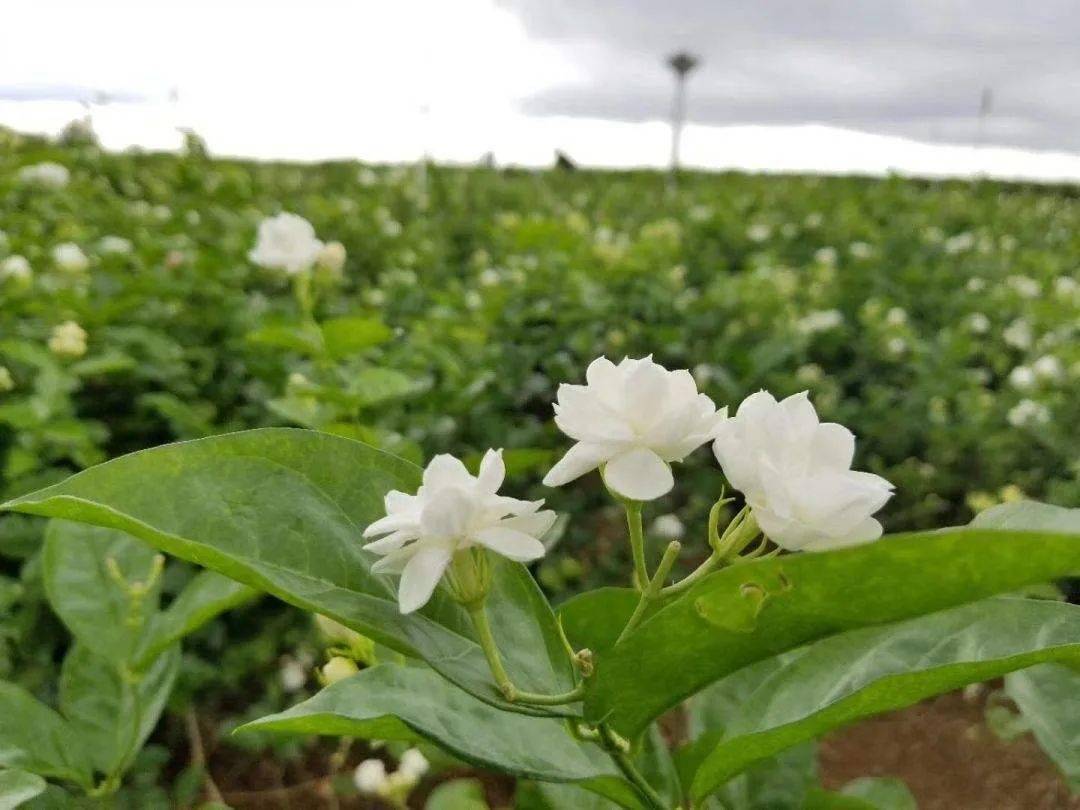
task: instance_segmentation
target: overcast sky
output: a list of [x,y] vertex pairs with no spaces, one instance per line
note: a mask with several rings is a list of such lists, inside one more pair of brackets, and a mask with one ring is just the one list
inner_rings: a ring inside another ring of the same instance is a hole
[[[174,146],[179,125],[195,128],[217,152],[268,157],[356,156],[376,160],[409,160],[426,153],[445,160],[474,160],[491,149],[504,162],[545,164],[557,147],[590,164],[661,165],[667,160],[672,80],[663,58],[678,48],[690,49],[704,60],[689,82],[685,160],[693,165],[883,171],[892,166],[995,171],[1018,160],[1073,161],[1066,175],[1080,174],[1080,158],[1032,156],[1027,151],[924,146],[975,143],[1080,153],[1080,0],[380,0],[36,0],[7,4],[0,27],[0,122],[50,132],[81,111],[78,102],[106,93],[111,103],[93,106],[94,123],[106,145]],[[977,112],[984,87],[993,89],[993,108],[980,134]]]
[[584,80],[553,85],[526,99],[524,109],[537,114],[597,115],[620,120],[649,120],[669,114],[671,91],[669,78],[656,69],[659,55],[685,48],[703,57],[703,65],[691,78],[689,114],[693,121],[706,124],[819,122],[927,139],[971,142],[978,138],[978,112],[984,88],[992,88],[993,108],[984,130],[987,141],[1044,148],[1080,149],[1080,1],[1072,0],[691,0],[502,0],[521,17],[529,37],[556,44],[584,72]]

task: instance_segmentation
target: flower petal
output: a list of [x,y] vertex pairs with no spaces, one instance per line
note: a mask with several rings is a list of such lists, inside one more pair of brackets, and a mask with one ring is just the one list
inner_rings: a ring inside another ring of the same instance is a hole
[[525,562],[537,559],[544,555],[545,549],[542,543],[536,538],[524,532],[502,526],[485,529],[477,533],[474,539],[478,543],[514,561]]
[[445,537],[458,537],[464,533],[472,513],[473,501],[464,490],[453,487],[437,490],[428,500],[424,507],[421,515],[420,526],[424,536]]
[[674,482],[670,467],[654,452],[646,448],[636,448],[616,456],[604,466],[604,479],[607,486],[622,496],[633,500],[644,501],[655,499],[665,494],[672,489]]
[[417,526],[417,516],[410,514],[390,514],[372,523],[364,530],[363,535],[366,538],[389,533]]
[[855,438],[851,431],[841,425],[834,423],[822,423],[815,428],[811,446],[812,459],[814,463],[832,468],[849,469],[853,461],[855,446]]
[[401,530],[393,533],[387,536],[369,543],[364,546],[364,550],[383,555],[387,554],[400,548],[410,541],[416,538],[416,531]]
[[402,614],[408,614],[423,606],[430,598],[450,562],[453,553],[447,547],[425,547],[416,552],[404,567],[398,590],[399,609]]
[[561,486],[574,480],[597,467],[601,463],[606,461],[617,451],[611,445],[580,442],[573,446],[563,457],[547,474],[543,480],[544,485],[551,487]]
[[475,481],[462,462],[458,459],[448,454],[440,454],[431,459],[423,473],[423,485],[425,489],[440,489],[446,487],[467,487]]
[[489,449],[485,454],[481,462],[477,479],[479,488],[483,491],[494,494],[501,486],[505,477],[505,467],[502,456],[502,450]]
[[555,522],[557,517],[556,512],[549,510],[544,510],[531,514],[522,514],[503,519],[499,522],[498,527],[513,529],[530,535],[539,539],[548,531]]

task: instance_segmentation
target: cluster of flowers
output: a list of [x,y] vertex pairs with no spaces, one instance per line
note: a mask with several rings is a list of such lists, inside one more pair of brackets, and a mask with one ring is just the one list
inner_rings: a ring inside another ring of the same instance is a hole
[[[648,357],[613,363],[602,356],[588,366],[585,385],[562,384],[558,391],[554,422],[575,443],[545,477],[545,485],[562,486],[598,468],[607,488],[623,502],[640,504],[663,496],[675,486],[671,465],[709,441],[729,483],[742,493],[759,528],[770,541],[787,550],[822,550],[875,540],[882,534],[882,526],[873,516],[891,496],[893,485],[877,475],[851,470],[856,439],[845,426],[821,422],[805,391],[779,401],[763,390],[746,398],[732,417],[699,390],[689,370],[668,371]],[[422,484],[415,494],[392,491],[385,497],[386,516],[366,527],[365,538],[379,537],[365,548],[383,557],[372,567],[375,572],[400,574],[399,607],[406,614],[424,605],[449,568],[451,590],[460,590],[452,569],[457,553],[479,547],[521,562],[539,559],[546,551],[541,539],[556,518],[540,501],[523,501],[499,495],[505,472],[500,450],[488,450],[475,477],[461,461],[448,455],[435,456],[424,471]]]

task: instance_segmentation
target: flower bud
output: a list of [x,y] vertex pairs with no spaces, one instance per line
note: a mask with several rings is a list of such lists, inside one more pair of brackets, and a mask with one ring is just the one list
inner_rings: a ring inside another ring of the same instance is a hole
[[4,366],[0,366],[0,393],[4,393],[13,390],[15,386],[14,380],[9,370]]
[[85,354],[87,350],[87,334],[75,321],[68,321],[53,328],[48,344],[49,350],[58,356],[76,358]]
[[340,681],[357,674],[359,670],[356,664],[352,659],[341,656],[333,656],[322,668],[320,672],[324,685],[329,686]]

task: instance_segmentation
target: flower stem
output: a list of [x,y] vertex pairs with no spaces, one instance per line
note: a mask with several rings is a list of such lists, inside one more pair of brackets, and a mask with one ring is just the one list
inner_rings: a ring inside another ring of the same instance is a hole
[[646,610],[651,603],[662,596],[664,591],[663,584],[676,560],[681,549],[681,544],[677,541],[671,541],[667,547],[659,565],[653,577],[641,593],[638,603],[616,642],[617,644],[634,629],[643,617]]
[[478,636],[478,640],[486,658],[497,686],[507,700],[511,702],[515,700],[517,692],[506,671],[490,626],[485,605],[482,601],[469,608],[469,613]]
[[491,629],[486,609],[482,601],[468,608],[469,613],[477,633],[478,640],[487,660],[498,688],[508,702],[517,702],[538,705],[560,705],[581,700],[584,696],[586,687],[584,681],[578,683],[573,689],[566,692],[549,695],[522,691],[515,686],[507,673]]
[[649,579],[644,550],[644,539],[642,521],[642,503],[638,501],[624,501],[634,565],[634,585],[637,590],[643,591],[648,587]]
[[625,740],[621,740],[605,725],[601,725],[599,729],[603,745],[627,780],[635,787],[645,801],[646,805],[653,810],[667,810],[667,804],[635,766],[627,750]]

